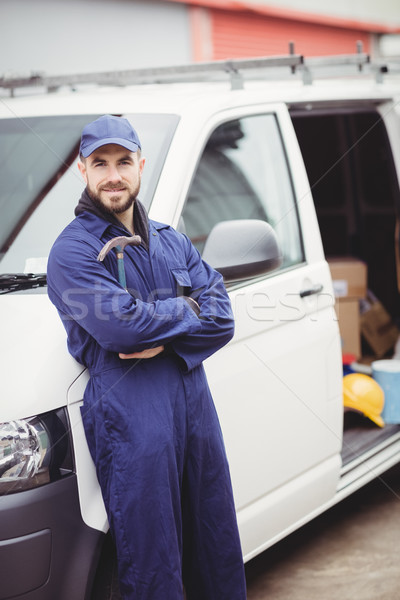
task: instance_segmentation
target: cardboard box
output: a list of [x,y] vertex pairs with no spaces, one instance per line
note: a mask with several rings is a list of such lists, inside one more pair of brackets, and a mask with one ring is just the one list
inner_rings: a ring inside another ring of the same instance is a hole
[[347,298],[340,298],[336,300],[335,308],[338,319],[341,339],[342,351],[343,354],[353,354],[357,360],[361,355],[361,341],[360,326],[359,303],[359,299]]
[[377,358],[383,357],[388,352],[394,348],[399,336],[399,330],[393,321],[390,315],[379,301],[370,293],[365,301],[361,303],[362,313],[360,317],[360,322],[361,334],[375,354]]
[[351,257],[329,258],[328,262],[330,269],[332,278],[335,297],[340,298],[364,298],[367,294],[367,267],[365,263],[357,259]]

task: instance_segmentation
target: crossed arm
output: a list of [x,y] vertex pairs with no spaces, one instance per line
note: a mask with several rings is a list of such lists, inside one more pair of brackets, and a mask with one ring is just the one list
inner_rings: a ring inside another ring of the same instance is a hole
[[[229,341],[233,334],[233,319],[229,299],[224,289],[221,276],[202,261],[199,255],[188,240],[181,238],[177,241],[186,246],[183,250],[193,292],[191,298],[174,297],[148,302],[133,298],[117,284],[113,275],[96,260],[96,249],[74,236],[73,240],[62,239],[54,246],[49,258],[48,289],[50,298],[59,310],[69,334],[73,323],[80,325],[80,331],[84,330],[105,350],[116,352],[121,359],[149,359],[163,352],[166,345],[181,358],[187,370],[192,369]],[[79,360],[85,348],[75,331],[70,336],[77,343],[75,357]],[[200,318],[196,309],[196,301],[201,309]]]
[[[163,344],[158,346],[149,348],[142,351],[127,354],[123,353],[119,353],[119,357],[122,359],[149,359],[154,357],[163,352],[165,348]],[[185,298],[198,316],[201,311],[199,304],[192,298]]]

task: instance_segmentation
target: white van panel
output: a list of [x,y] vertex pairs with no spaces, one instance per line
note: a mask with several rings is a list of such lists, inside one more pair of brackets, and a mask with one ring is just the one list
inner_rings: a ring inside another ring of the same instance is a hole
[[[243,553],[245,561],[249,560],[267,548],[292,532],[307,521],[313,512],[318,510],[323,505],[328,494],[333,497],[335,489],[331,486],[337,474],[339,463],[338,456],[332,458],[311,470],[300,479],[289,482],[284,487],[274,491],[269,495],[258,500],[253,504],[238,512],[238,523],[241,536]],[[308,498],[311,494],[313,502],[311,507]]]
[[[341,370],[338,328],[332,305],[322,305],[323,299],[309,297],[307,304],[293,293],[293,289],[300,290],[306,273],[313,279],[320,281],[329,277],[328,267],[324,263],[318,268],[303,267],[268,279],[231,293],[237,326],[234,340],[206,363],[207,375],[219,415],[230,462],[236,505],[239,510],[297,477],[301,477],[318,464],[340,453],[342,439]],[[336,489],[339,473],[337,469],[331,490]],[[327,381],[337,383],[328,389]],[[308,501],[313,504],[312,494],[308,494]]]
[[25,418],[61,407],[66,405],[66,393],[71,383],[84,369],[68,354],[65,331],[57,312],[48,299],[46,289],[38,292],[17,293],[0,296],[0,329],[3,340],[7,340],[7,346],[2,353],[2,385],[1,421]]
[[68,410],[73,441],[75,460],[75,465],[77,474],[78,490],[83,521],[89,526],[101,531],[106,532],[109,527],[100,487],[98,483],[95,467],[89,452],[82,421],[81,412],[81,408],[83,404],[83,396],[89,377],[88,372],[86,371],[73,383],[68,392]]

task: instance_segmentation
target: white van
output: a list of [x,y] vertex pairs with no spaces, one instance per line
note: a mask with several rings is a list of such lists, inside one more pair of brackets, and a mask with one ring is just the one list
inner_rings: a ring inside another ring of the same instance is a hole
[[[335,311],[334,289],[327,256],[352,257],[366,264],[369,285],[396,322],[400,315],[396,270],[395,227],[400,208],[400,122],[398,110],[400,84],[376,81],[371,65],[359,75],[358,66],[366,58],[358,54],[350,67],[343,66],[346,77],[310,80],[311,69],[296,55],[285,58],[235,62],[109,75],[110,84],[98,87],[90,81],[105,81],[102,75],[16,81],[0,80],[3,91],[0,104],[1,242],[0,267],[1,372],[0,435],[0,600],[16,597],[26,600],[98,600],[114,597],[115,559],[103,503],[82,428],[80,408],[88,374],[68,353],[64,328],[46,293],[46,260],[53,241],[71,219],[83,187],[76,164],[82,126],[106,112],[127,117],[139,131],[147,162],[140,196],[153,219],[166,222],[185,232],[209,261],[224,273],[236,320],[236,332],[232,341],[205,364],[222,427],[230,464],[244,557],[247,561],[400,461],[400,425],[390,424],[381,429],[363,416],[347,421],[344,417],[342,390],[342,340]],[[249,221],[268,222],[276,234],[262,256]],[[222,248],[212,249],[210,232],[223,221],[228,233]],[[331,65],[352,62],[348,57],[330,61],[333,75],[343,68]]]

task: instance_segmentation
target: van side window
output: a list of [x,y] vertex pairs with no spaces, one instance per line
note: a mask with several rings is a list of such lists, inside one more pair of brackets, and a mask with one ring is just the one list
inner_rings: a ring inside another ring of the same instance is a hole
[[282,268],[286,268],[304,260],[297,212],[288,167],[276,118],[272,114],[252,116],[224,123],[213,132],[206,145],[190,188],[188,196],[178,228],[186,233],[198,250],[202,252],[208,235],[214,226],[221,221],[238,219],[261,219],[267,221],[276,231],[284,257]]

